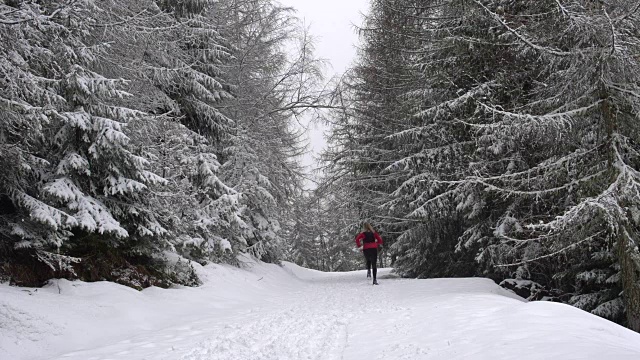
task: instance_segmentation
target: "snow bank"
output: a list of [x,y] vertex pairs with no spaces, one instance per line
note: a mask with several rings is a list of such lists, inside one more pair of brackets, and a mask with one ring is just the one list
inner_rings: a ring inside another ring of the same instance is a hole
[[140,291],[110,282],[87,283],[79,281],[55,280],[43,288],[18,288],[0,284],[0,360],[35,359],[57,359],[60,354],[81,348],[91,348],[153,330],[191,322],[209,314],[219,314],[231,309],[251,307],[267,294],[292,291],[299,281],[277,266],[259,263],[245,257],[240,259],[244,267],[240,269],[227,265],[209,265],[203,268],[194,262],[194,266],[204,282],[203,286],[196,288],[178,286],[169,290],[153,287]]
[[58,280],[41,289],[14,288],[0,284],[0,360],[39,359],[94,360],[103,359],[170,359],[193,360],[238,359],[510,359],[640,359],[640,335],[605,320],[566,305],[540,302],[528,303],[486,279],[447,279],[411,280],[394,278],[388,269],[380,270],[380,286],[370,286],[363,271],[329,274],[305,269],[289,263],[280,266],[258,263],[245,257],[243,270],[221,264],[195,268],[205,282],[200,288],[148,289],[140,292],[112,283],[87,283]]
[[[357,359],[363,348],[370,357],[386,359],[441,359],[445,360],[480,359],[516,359],[520,360],[549,359],[611,359],[622,360],[640,359],[640,335],[609,321],[567,305],[549,302],[527,302],[513,294],[508,294],[489,280],[483,279],[434,279],[430,280],[412,280],[410,286],[406,281],[384,284],[397,294],[386,300],[399,305],[389,311],[377,312],[354,318],[353,322],[363,324],[350,332],[350,346],[345,350],[344,359]],[[375,334],[380,341],[368,342],[368,334]]]

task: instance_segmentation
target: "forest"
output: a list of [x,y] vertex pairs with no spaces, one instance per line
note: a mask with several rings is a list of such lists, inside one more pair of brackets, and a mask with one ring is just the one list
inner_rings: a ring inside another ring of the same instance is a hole
[[[379,259],[401,276],[414,278],[487,277],[529,300],[564,302],[640,332],[640,3],[634,0],[372,0],[359,34],[358,58],[341,78],[325,78],[324,61],[315,55],[313,38],[295,11],[272,0],[0,0],[0,280],[19,286],[40,286],[53,278],[113,281],[136,288],[201,284],[190,262],[241,264],[238,255],[245,252],[264,262],[292,261],[304,267],[326,271],[345,271],[362,268],[363,260],[353,241],[365,221],[371,222],[385,241]],[[328,126],[328,144],[312,174],[299,161],[307,151],[304,121],[311,118]]]

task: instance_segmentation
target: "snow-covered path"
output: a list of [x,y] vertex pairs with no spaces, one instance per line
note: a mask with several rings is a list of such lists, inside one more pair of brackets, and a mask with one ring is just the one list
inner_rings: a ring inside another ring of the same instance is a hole
[[[37,294],[28,295],[14,288],[0,286],[0,359],[61,359],[72,360],[143,359],[210,360],[233,359],[583,359],[640,359],[640,335],[609,322],[568,306],[551,303],[527,303],[485,279],[455,279],[409,280],[394,278],[387,269],[380,272],[380,286],[370,286],[363,272],[328,274],[311,271],[287,263],[283,269],[272,265],[256,264],[253,270],[240,270],[217,266],[204,274],[208,279],[202,288],[170,290],[151,289],[138,293],[110,284],[60,283],[61,287],[43,289]],[[45,324],[40,336],[20,336],[20,328],[38,328],[33,319]],[[11,320],[12,330],[3,325],[2,308]],[[63,323],[52,311],[68,320]]]
[[[244,306],[222,314],[202,315],[201,319],[154,332],[150,332],[101,348],[66,354],[61,358],[82,360],[95,359],[173,359],[196,360],[251,359],[342,359],[348,344],[348,329],[352,319],[366,318],[368,313],[380,313],[388,310],[393,297],[387,291],[379,291],[382,287],[373,288],[363,277],[364,273],[315,278],[312,273],[311,277],[301,281],[292,278],[296,286],[285,292],[267,292],[249,307]],[[382,270],[381,279],[390,271]]]

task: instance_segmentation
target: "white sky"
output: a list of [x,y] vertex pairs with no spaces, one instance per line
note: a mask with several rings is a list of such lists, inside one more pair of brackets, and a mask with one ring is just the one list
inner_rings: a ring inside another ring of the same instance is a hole
[[[326,72],[326,78],[330,79],[333,75],[341,74],[347,69],[354,59],[356,54],[356,44],[358,39],[354,25],[360,26],[363,19],[362,15],[368,12],[369,0],[278,0],[281,4],[296,8],[298,17],[304,20],[305,24],[310,28],[310,32],[315,41],[316,53],[317,57],[328,61],[330,65]],[[316,155],[323,149],[326,144],[323,137],[323,129],[316,126],[312,126],[309,136],[312,153],[311,155]],[[305,165],[314,167],[313,158],[309,156],[304,160]]]
[[332,72],[342,74],[355,57],[355,44],[358,39],[353,25],[362,25],[362,14],[368,12],[369,0],[278,0],[284,5],[296,8],[298,17],[304,20],[306,24],[310,26],[311,34],[316,39],[316,52],[319,57],[329,60],[333,67]]

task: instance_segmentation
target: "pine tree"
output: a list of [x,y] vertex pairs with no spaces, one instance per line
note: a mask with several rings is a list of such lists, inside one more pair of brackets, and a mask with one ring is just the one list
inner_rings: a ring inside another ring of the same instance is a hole
[[[528,273],[527,263],[570,251],[589,252],[589,247],[601,253],[610,244],[617,246],[616,256],[622,272],[621,278],[629,327],[638,330],[637,273],[640,268],[634,260],[638,251],[632,229],[634,225],[626,210],[636,201],[632,194],[637,185],[634,178],[636,142],[632,111],[636,107],[637,97],[629,94],[635,87],[638,65],[634,55],[638,45],[635,4],[625,0],[601,6],[588,1],[565,6],[557,1],[532,4],[501,4],[490,2],[472,1],[464,15],[496,26],[496,38],[478,42],[503,47],[501,52],[486,47],[493,59],[474,47],[470,52],[476,60],[492,59],[492,71],[476,75],[471,89],[465,89],[471,101],[449,100],[445,112],[472,131],[477,145],[462,176],[452,179],[440,177],[434,183],[441,187],[421,205],[423,209],[444,199],[472,205],[465,213],[474,214],[478,201],[493,211],[494,226],[478,225],[486,229],[485,236],[489,242],[487,249],[502,262],[505,258],[505,246],[521,250],[518,273]],[[449,114],[458,105],[468,104],[466,116],[456,112],[454,117]],[[596,269],[576,274],[577,281],[584,282]],[[610,296],[599,296],[596,305],[611,302]],[[481,239],[462,235],[464,245]],[[521,60],[535,57],[538,61],[525,63]],[[550,269],[552,273],[560,271],[561,266]],[[494,234],[486,234],[491,227],[495,229]],[[442,41],[452,38],[447,34]],[[540,224],[525,219],[536,219]]]
[[[148,161],[131,151],[124,129],[127,122],[141,117],[142,113],[125,105],[124,100],[129,94],[122,90],[126,80],[108,78],[94,71],[98,58],[106,48],[88,35],[96,18],[92,16],[93,2],[79,3],[51,2],[41,6],[19,2],[2,14],[9,18],[1,24],[4,31],[9,31],[6,39],[22,45],[3,44],[3,49],[10,49],[10,62],[4,63],[8,85],[5,100],[18,126],[6,132],[1,144],[25,144],[17,148],[21,165],[10,174],[18,182],[7,181],[8,187],[3,192],[9,231],[3,232],[3,241],[11,263],[15,256],[18,262],[34,257],[58,276],[77,276],[71,263],[77,263],[81,260],[67,256],[69,249],[89,242],[102,242],[112,246],[122,245],[129,239],[154,236],[164,232],[140,197],[150,184],[162,182],[160,178],[147,170]],[[22,248],[29,249],[34,256],[21,256],[11,251]],[[30,120],[32,130],[17,123]]]
[[[397,271],[411,276],[478,275],[539,282],[546,291],[589,311],[618,320],[624,303],[629,328],[638,329],[638,254],[635,209],[637,133],[634,123],[637,104],[637,20],[639,7],[631,1],[615,1],[610,3],[546,1],[532,3],[496,1],[397,1],[374,1],[360,66],[378,63],[370,73],[360,70],[354,74],[354,103],[348,106],[359,110],[341,120],[334,133],[344,151],[333,159],[338,178],[349,179],[343,186],[361,186],[385,200],[371,209],[394,219],[402,232],[394,247]],[[366,146],[371,133],[385,134],[375,144],[398,144],[387,159]],[[396,38],[399,47],[391,54],[375,50],[385,39]],[[385,103],[385,94],[394,89],[396,102]],[[384,120],[376,122],[375,115],[390,109]],[[358,181],[358,166],[364,169],[362,177],[370,182]],[[375,180],[388,185],[375,188],[370,184]],[[413,82],[403,81],[403,75],[409,75]],[[622,287],[624,299],[616,297]],[[570,300],[566,294],[578,290]],[[366,166],[368,162],[385,167]]]
[[301,193],[296,196],[294,201],[287,214],[287,219],[283,224],[283,235],[287,240],[287,246],[285,249],[285,259],[307,268],[317,269],[318,252],[317,245],[313,240],[317,233],[316,222],[309,221],[317,214],[312,214],[313,207],[311,205],[315,203],[313,199],[309,199],[308,195]]
[[290,219],[287,224],[285,236],[289,245],[286,259],[305,267],[325,271],[347,271],[360,269],[362,264],[362,256],[361,251],[355,249],[354,237],[360,224],[351,216],[354,212],[340,206],[349,204],[342,199],[338,193],[324,193],[326,188],[306,192],[296,197],[297,200],[290,215]]
[[67,234],[63,231],[76,224],[76,220],[40,198],[40,189],[38,183],[50,164],[41,150],[45,140],[45,131],[52,121],[56,110],[64,104],[64,99],[51,85],[57,83],[56,74],[51,72],[58,59],[48,45],[64,32],[64,28],[52,20],[60,12],[50,13],[38,4],[0,4],[0,71],[2,85],[0,91],[0,106],[3,116],[0,126],[0,164],[3,170],[0,176],[0,233],[5,251],[18,247],[43,246],[58,244]]
[[[132,132],[137,146],[149,156],[153,169],[168,180],[168,185],[155,187],[149,198],[152,209],[167,232],[156,247],[176,251],[192,260],[201,261],[223,261],[235,262],[235,256],[246,244],[239,234],[245,226],[240,217],[240,194],[220,180],[219,143],[235,128],[235,123],[219,111],[223,100],[232,98],[231,86],[222,81],[223,68],[231,56],[213,23],[213,3],[208,1],[190,1],[177,4],[159,2],[160,7],[153,11],[152,1],[148,1],[118,15],[118,1],[105,13],[114,14],[109,23],[122,24],[113,30],[109,40],[117,43],[124,50],[109,52],[111,71],[127,74],[136,81],[132,86],[136,93],[136,105],[155,115],[136,122],[136,129]],[[129,22],[116,21],[126,16],[130,17]]]
[[[241,194],[242,211],[241,216],[247,226],[241,235],[248,245],[247,250],[257,257],[266,261],[280,260],[285,247],[281,231],[281,224],[287,208],[291,206],[291,198],[301,185],[302,170],[296,160],[304,151],[300,132],[296,130],[293,122],[294,118],[318,101],[314,91],[321,77],[318,60],[314,58],[312,45],[291,10],[268,0],[239,1],[229,0],[219,3],[216,21],[223,34],[234,43],[233,59],[224,77],[230,82],[244,85],[235,91],[235,98],[225,102],[223,113],[237,120],[237,125],[232,133],[222,143],[222,179]],[[297,52],[292,56],[285,51],[286,46],[297,45]]]

